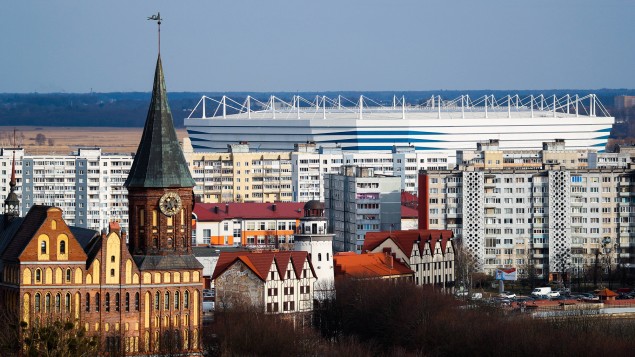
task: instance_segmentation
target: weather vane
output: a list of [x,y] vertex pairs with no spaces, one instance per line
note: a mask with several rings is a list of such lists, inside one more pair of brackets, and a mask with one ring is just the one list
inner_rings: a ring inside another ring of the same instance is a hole
[[162,19],[160,16],[160,12],[158,12],[157,15],[153,15],[147,18],[147,20],[157,21],[158,27],[158,51],[160,55],[160,40],[161,42],[160,33],[160,27]]

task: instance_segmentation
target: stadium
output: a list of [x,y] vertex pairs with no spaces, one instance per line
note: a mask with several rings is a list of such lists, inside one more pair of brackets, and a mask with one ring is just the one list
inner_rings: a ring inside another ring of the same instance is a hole
[[291,151],[296,143],[313,142],[322,147],[338,147],[344,151],[361,152],[377,151],[390,152],[395,147],[411,147],[418,151],[446,151],[452,156],[456,150],[473,150],[478,142],[498,138],[501,149],[540,148],[543,142],[564,139],[570,149],[595,148],[600,152],[604,151],[614,120],[593,93],[582,97],[567,95],[559,97],[509,95],[497,98],[490,95],[474,99],[466,95],[453,99],[443,99],[439,96],[433,96],[415,105],[409,104],[402,98],[394,97],[392,105],[381,105],[362,95],[354,101],[339,96],[335,98],[317,96],[311,101],[296,95],[288,102],[274,96],[264,103],[250,96],[239,102],[226,96],[216,99],[204,96],[184,121],[195,151],[226,152],[229,144],[248,141],[251,148],[261,151]]

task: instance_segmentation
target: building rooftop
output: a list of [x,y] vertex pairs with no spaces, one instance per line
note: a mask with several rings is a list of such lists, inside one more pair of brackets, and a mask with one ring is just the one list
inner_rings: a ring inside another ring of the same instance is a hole
[[194,212],[199,222],[206,221],[210,221],[214,222],[237,218],[246,219],[298,219],[304,216],[303,210],[305,202],[287,202],[265,203],[250,203],[197,203],[194,208]]
[[338,253],[333,256],[334,270],[335,277],[345,277],[358,279],[377,278],[411,277],[415,272],[396,259],[391,255],[383,253],[369,253],[357,254],[353,252],[345,252],[343,253]]

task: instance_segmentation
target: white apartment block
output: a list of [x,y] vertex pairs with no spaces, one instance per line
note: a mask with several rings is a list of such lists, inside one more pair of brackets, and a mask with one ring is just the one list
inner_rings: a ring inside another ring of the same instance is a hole
[[491,272],[499,267],[516,267],[522,272],[532,260],[539,275],[550,274],[554,280],[562,274],[573,274],[593,264],[596,250],[606,248],[607,241],[612,249],[613,261],[624,266],[635,263],[631,249],[635,244],[635,183],[635,177],[630,169],[564,169],[520,170],[424,171],[421,175],[427,175],[429,189],[424,201],[428,201],[429,229],[452,229],[455,235],[477,260],[482,271]]
[[361,253],[366,232],[401,230],[401,181],[400,177],[378,175],[373,173],[372,169],[353,166],[343,166],[341,174],[326,174],[324,179],[325,201],[326,215],[329,221],[330,233],[334,233],[333,244],[334,251],[342,252],[351,251]]
[[57,206],[63,210],[63,218],[70,225],[98,230],[107,227],[109,222],[113,220],[119,221],[122,228],[127,229],[128,206],[127,201],[127,191],[123,186],[133,160],[133,155],[105,154],[98,148],[81,148],[76,152],[69,155],[26,155],[23,149],[0,148],[0,165],[2,177],[2,196],[6,197],[11,166],[14,151],[16,160],[17,193],[21,200],[21,210],[23,217],[34,204]]
[[392,153],[374,152],[346,152],[336,148],[318,148],[313,144],[297,144],[291,158],[293,165],[293,201],[304,202],[311,200],[324,200],[324,175],[329,173],[338,174],[342,166],[348,166],[352,165],[371,169],[376,175],[396,176],[401,178],[401,190],[415,194],[417,190],[417,175],[420,169],[431,170],[445,170],[453,168],[455,164],[454,160],[445,153],[437,152],[417,152],[411,147],[394,147]]

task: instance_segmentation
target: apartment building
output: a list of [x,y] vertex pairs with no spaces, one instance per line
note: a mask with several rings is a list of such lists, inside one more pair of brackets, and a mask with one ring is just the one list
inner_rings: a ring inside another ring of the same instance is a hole
[[69,155],[27,155],[22,148],[16,149],[6,148],[0,150],[0,167],[3,174],[3,182],[1,194],[5,194],[8,185],[4,184],[4,177],[8,177],[5,172],[11,165],[15,152],[17,185],[16,192],[21,200],[21,215],[24,216],[33,205],[47,205],[59,207],[63,212],[63,218],[70,225],[98,230],[105,227],[113,220],[119,221],[122,228],[128,229],[128,215],[127,192],[123,184],[129,172],[133,159],[131,155],[102,153],[100,148],[81,148]]
[[335,235],[333,241],[333,247],[335,251],[353,251],[361,253],[366,232],[401,230],[401,177],[376,175],[371,168],[352,166],[343,166],[340,174],[326,174],[324,180],[326,214],[328,218],[330,228]]
[[416,152],[413,147],[393,147],[393,151],[388,153],[382,152],[345,152],[338,148],[326,148],[318,147],[313,143],[295,145],[295,149],[292,154],[293,174],[293,201],[305,202],[311,200],[324,200],[324,190],[323,183],[325,174],[337,174],[342,166],[352,165],[370,169],[377,175],[396,176],[401,178],[401,190],[415,194],[417,190],[417,174],[420,169],[433,170],[439,169],[444,170],[454,168],[455,164],[453,158],[442,152]]
[[201,202],[211,203],[226,202],[287,202],[292,201],[292,169],[290,152],[267,152],[249,151],[249,147],[246,143],[230,145],[227,153],[194,153],[186,139],[185,148],[185,155],[196,183],[195,194]]
[[447,171],[422,171],[422,180],[428,181],[428,192],[421,192],[422,201],[427,204],[427,222],[432,229],[451,229],[474,257],[483,271],[490,272],[499,267],[518,267],[520,274],[530,264],[534,265],[539,275],[548,274],[555,280],[562,275],[580,271],[592,264],[596,250],[604,248],[608,241],[615,255],[613,261],[622,264],[634,264],[632,251],[635,244],[635,218],[634,214],[635,192],[632,188],[635,178],[631,169],[532,169],[525,170]]

